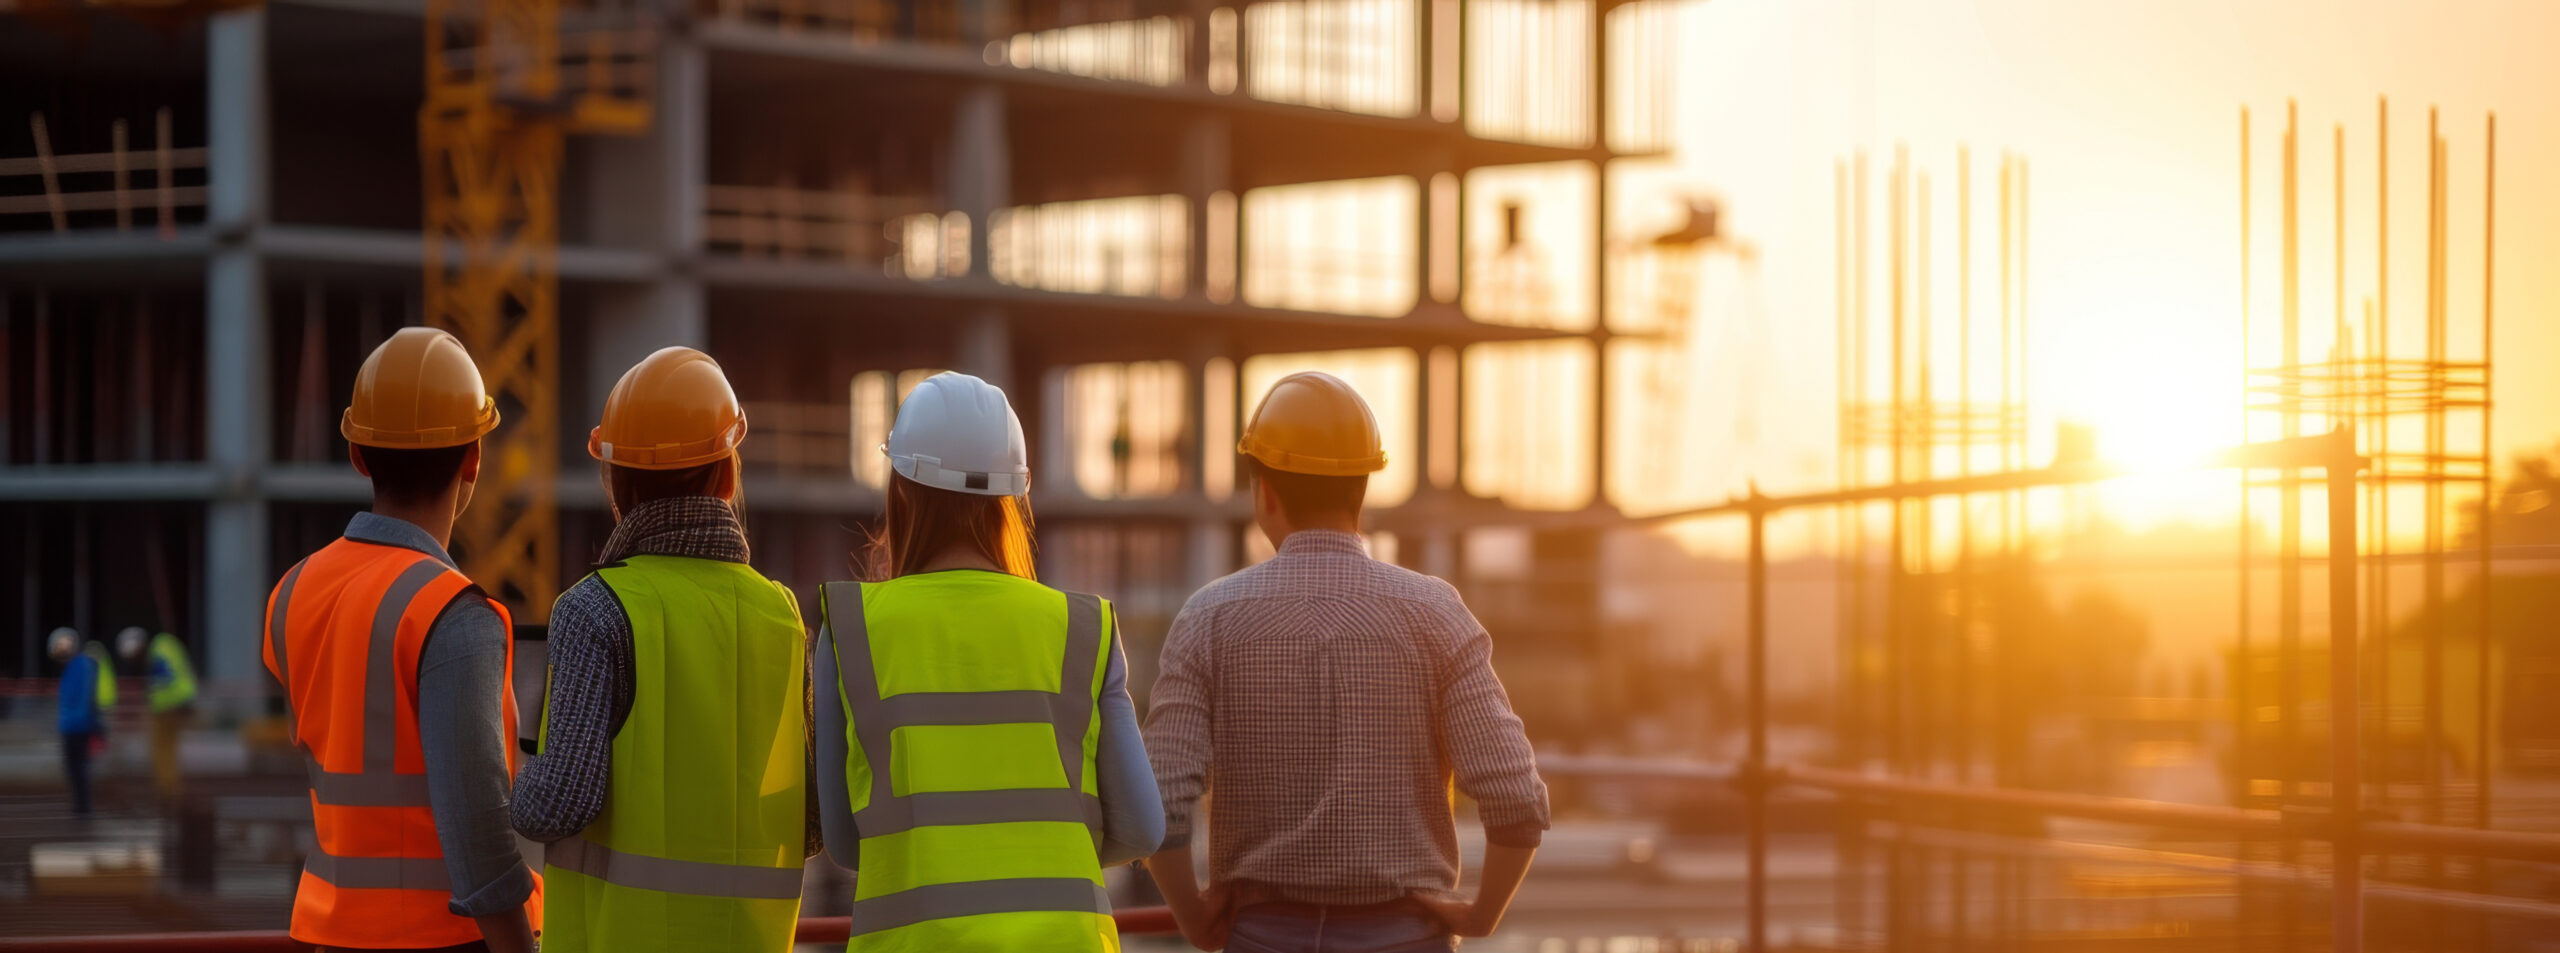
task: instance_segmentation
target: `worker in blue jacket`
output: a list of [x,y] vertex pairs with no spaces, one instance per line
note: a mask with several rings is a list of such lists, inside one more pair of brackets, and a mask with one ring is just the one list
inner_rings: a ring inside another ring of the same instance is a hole
[[100,680],[112,675],[101,670],[95,655],[81,651],[81,641],[77,632],[67,627],[54,630],[49,638],[49,655],[63,666],[60,683],[57,728],[61,738],[65,772],[75,816],[86,821],[92,814],[90,778],[92,749],[104,732],[105,714],[100,703]]

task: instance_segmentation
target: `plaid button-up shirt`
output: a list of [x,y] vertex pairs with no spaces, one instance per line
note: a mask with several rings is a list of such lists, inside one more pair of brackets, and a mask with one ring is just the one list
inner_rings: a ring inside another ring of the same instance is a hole
[[1534,847],[1548,823],[1548,799],[1522,726],[1490,664],[1491,640],[1448,583],[1373,559],[1361,537],[1345,532],[1301,531],[1287,536],[1272,559],[1214,582],[1193,596],[1178,615],[1165,642],[1145,734],[1168,817],[1166,846],[1188,843],[1204,792],[1211,794],[1209,867],[1211,882],[1251,882],[1264,894],[1307,903],[1357,905],[1453,889],[1459,860],[1448,792],[1451,783],[1475,801],[1491,842]]

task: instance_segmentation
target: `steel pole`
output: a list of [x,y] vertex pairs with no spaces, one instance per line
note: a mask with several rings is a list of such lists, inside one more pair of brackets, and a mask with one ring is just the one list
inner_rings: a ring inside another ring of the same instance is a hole
[[2356,636],[2356,513],[2354,503],[2357,475],[2364,462],[2357,454],[2352,430],[2342,427],[2331,432],[2332,451],[2326,466],[2327,505],[2329,521],[2330,672],[2331,676],[2331,807],[2333,814],[2333,949],[2339,953],[2359,953],[2362,948],[2362,903],[2360,826],[2361,790],[2358,689],[2359,669]]
[[1766,685],[1767,573],[1764,536],[1767,509],[1760,505],[1761,496],[1755,484],[1750,491],[1747,598],[1747,699],[1749,730],[1745,793],[1747,811],[1748,865],[1747,890],[1748,929],[1746,949],[1753,953],[1766,953],[1766,872],[1769,781],[1766,731],[1768,718]]

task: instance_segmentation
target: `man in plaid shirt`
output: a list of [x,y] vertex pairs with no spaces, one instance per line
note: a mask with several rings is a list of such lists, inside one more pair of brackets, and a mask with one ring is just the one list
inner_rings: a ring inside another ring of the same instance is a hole
[[[1265,398],[1239,445],[1253,479],[1256,523],[1278,550],[1272,559],[1212,583],[1189,600],[1167,635],[1145,735],[1168,816],[1164,848],[1147,862],[1189,942],[1201,949],[1253,953],[1417,953],[1453,949],[1456,936],[1486,936],[1498,924],[1548,824],[1548,803],[1524,730],[1490,664],[1491,640],[1448,583],[1373,559],[1357,527],[1367,476],[1385,464],[1374,416],[1348,384],[1308,372],[1282,379]],[[1458,892],[1459,865],[1449,789],[1455,787],[1476,801],[1488,840],[1483,877],[1471,901]],[[1195,881],[1190,844],[1203,795],[1215,792],[1207,891]]]

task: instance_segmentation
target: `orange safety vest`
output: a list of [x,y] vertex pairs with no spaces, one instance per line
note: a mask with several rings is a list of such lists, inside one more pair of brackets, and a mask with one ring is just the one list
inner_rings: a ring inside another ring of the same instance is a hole
[[[318,843],[299,880],[289,933],[296,940],[332,948],[435,948],[481,940],[476,921],[450,913],[451,886],[432,814],[418,728],[418,664],[431,624],[453,598],[472,588],[471,580],[433,556],[408,548],[340,538],[291,568],[271,594],[266,613],[265,666],[285,688],[296,746],[305,754]],[[512,697],[501,696],[510,774],[515,770],[516,709]],[[539,876],[525,910],[537,932],[540,928],[541,888]],[[503,625],[510,621],[505,608],[490,600]],[[512,684],[512,641],[505,665]]]

